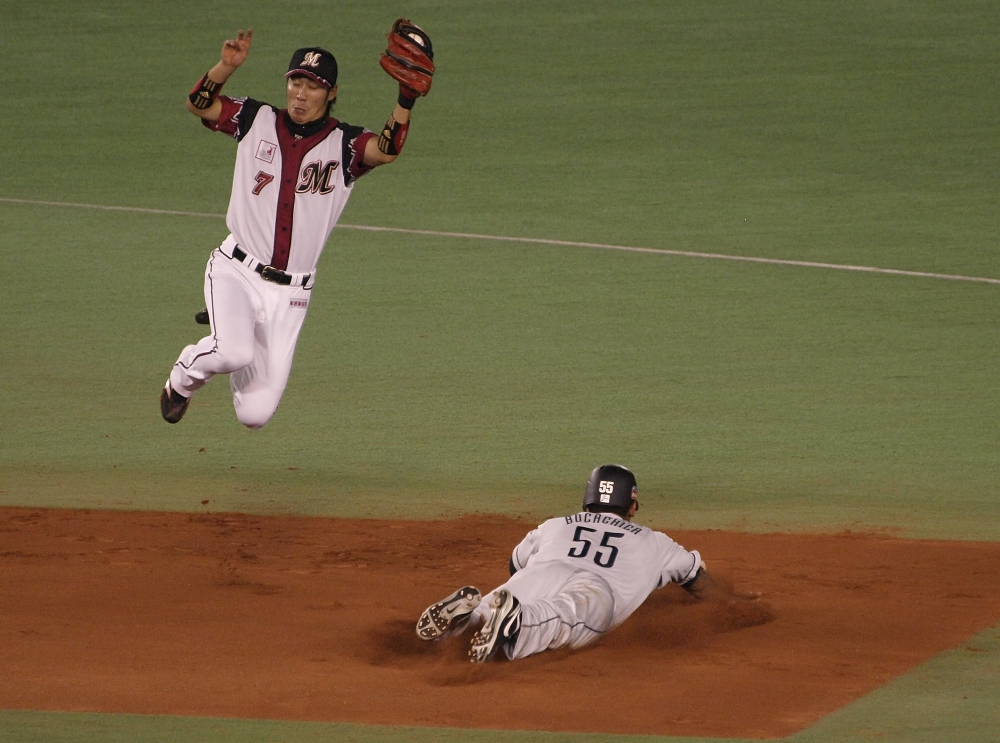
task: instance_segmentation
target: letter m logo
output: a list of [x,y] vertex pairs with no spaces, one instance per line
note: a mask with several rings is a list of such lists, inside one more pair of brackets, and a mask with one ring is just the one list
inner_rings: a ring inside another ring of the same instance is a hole
[[325,195],[331,193],[334,189],[333,176],[339,165],[339,161],[331,161],[324,164],[320,161],[307,164],[300,173],[300,180],[295,189],[297,193],[309,193]]
[[319,53],[315,52],[307,52],[304,56],[302,66],[306,66],[315,68],[319,65],[320,57]]

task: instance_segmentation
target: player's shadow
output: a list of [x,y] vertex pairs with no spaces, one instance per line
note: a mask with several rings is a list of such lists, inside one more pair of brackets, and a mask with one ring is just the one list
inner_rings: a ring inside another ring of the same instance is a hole
[[416,635],[413,621],[405,619],[386,620],[369,632],[368,641],[359,648],[359,654],[364,661],[375,666],[409,669],[422,669],[427,673],[429,682],[436,686],[461,686],[508,677],[516,664],[509,663],[503,658],[483,664],[472,664],[467,656],[472,633],[468,631],[460,635],[430,642],[419,639]]
[[359,648],[359,654],[369,664],[381,667],[395,667],[416,665],[442,656],[447,643],[423,641],[417,637],[414,629],[415,622],[404,619],[395,619],[386,621],[370,629],[368,641]]
[[[770,622],[776,617],[770,606],[761,601],[726,604],[698,601],[677,586],[669,586],[652,594],[628,620],[593,645],[574,652],[579,653],[615,651],[616,657],[685,648],[696,649],[709,645],[714,635],[747,629]],[[483,664],[472,664],[467,657],[472,631],[438,641],[427,642],[418,638],[411,619],[390,619],[370,629],[367,640],[358,647],[358,655],[365,662],[374,666],[424,670],[431,684],[438,686],[460,686],[502,679],[519,672],[539,672],[543,666],[560,663],[574,651],[564,650],[542,653],[511,664],[502,658]]]
[[747,629],[774,621],[775,615],[770,605],[765,601],[739,602],[727,604],[710,601],[699,602],[678,586],[669,586],[652,594],[627,621],[604,637],[597,646],[611,647],[623,649],[640,648],[651,650],[707,646],[714,635]]

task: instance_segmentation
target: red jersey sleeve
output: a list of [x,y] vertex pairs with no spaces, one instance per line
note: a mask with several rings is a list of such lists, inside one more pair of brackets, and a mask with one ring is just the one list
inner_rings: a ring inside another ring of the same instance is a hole
[[219,120],[214,123],[202,119],[202,124],[207,128],[213,131],[217,131],[240,140],[248,133],[259,109],[266,104],[249,98],[230,98],[221,94],[218,99],[222,105]]
[[218,99],[222,105],[222,109],[218,121],[213,123],[202,118],[202,124],[207,128],[213,131],[217,131],[228,135],[237,138],[239,131],[239,123],[238,119],[244,103],[246,99],[233,99],[221,94]]
[[342,123],[338,124],[344,132],[344,149],[343,160],[346,165],[345,174],[348,184],[372,170],[374,166],[365,165],[363,161],[366,146],[369,140],[376,136],[372,131],[363,128]]

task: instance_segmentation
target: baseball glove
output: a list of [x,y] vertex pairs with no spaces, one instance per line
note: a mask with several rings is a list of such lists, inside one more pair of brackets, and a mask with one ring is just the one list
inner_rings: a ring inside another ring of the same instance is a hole
[[380,59],[380,65],[388,74],[400,83],[401,90],[406,89],[415,95],[426,96],[430,89],[435,67],[433,61],[433,51],[430,38],[423,29],[413,24],[407,18],[398,18],[387,35],[388,46]]

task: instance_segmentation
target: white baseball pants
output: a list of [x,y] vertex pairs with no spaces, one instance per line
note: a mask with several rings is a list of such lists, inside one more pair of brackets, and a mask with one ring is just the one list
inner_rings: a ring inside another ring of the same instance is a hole
[[[493,590],[507,589],[519,600],[522,612],[520,632],[513,648],[505,648],[507,656],[511,660],[528,656],[535,653],[567,647],[577,649],[595,641],[612,627],[615,603],[611,588],[599,575],[567,563],[552,562],[528,567],[514,574],[508,582]],[[471,618],[472,623],[484,622],[489,615],[492,593],[485,596]]]
[[234,405],[239,422],[253,429],[262,427],[276,411],[288,379],[297,340],[305,317],[311,291],[300,287],[283,286],[263,279],[252,270],[216,249],[209,259],[205,276],[205,296],[213,333],[184,349],[170,373],[170,386],[179,394],[190,396],[216,374],[229,373]]

